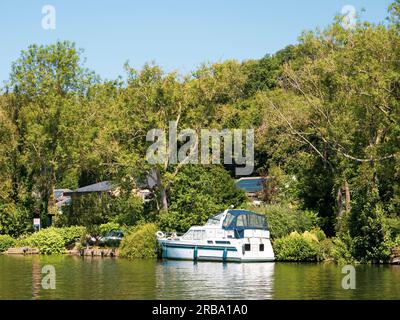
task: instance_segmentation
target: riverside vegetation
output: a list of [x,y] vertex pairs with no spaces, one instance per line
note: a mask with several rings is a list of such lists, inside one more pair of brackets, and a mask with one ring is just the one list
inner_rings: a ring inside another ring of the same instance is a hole
[[[288,261],[313,261],[331,259],[341,262],[388,262],[391,248],[400,245],[400,63],[400,1],[396,0],[389,8],[388,19],[377,25],[362,21],[353,29],[342,28],[340,16],[326,29],[301,33],[298,43],[259,60],[227,61],[201,66],[191,74],[164,73],[156,64],[146,64],[140,71],[125,65],[126,77],[105,81],[83,66],[82,52],[72,42],[62,41],[45,46],[30,45],[12,65],[10,76],[0,96],[0,251],[19,245],[35,246],[44,254],[59,253],[84,234],[98,234],[112,228],[126,228],[127,234],[121,244],[121,255],[130,258],[154,257],[154,229],[184,232],[190,225],[204,223],[209,216],[230,206],[249,207],[243,192],[235,188],[233,165],[151,165],[146,160],[146,133],[153,128],[167,129],[169,121],[178,120],[179,129],[230,128],[255,128],[255,174],[269,177],[265,190],[261,196],[266,206],[253,209],[267,214],[277,259]],[[79,198],[60,215],[54,207],[53,188],[74,188],[109,179],[119,188],[119,196],[92,195]],[[153,200],[145,204],[133,194],[135,183],[150,172],[156,172],[157,184],[153,191]],[[48,213],[54,213],[54,226],[32,234],[32,217],[38,213],[45,223]]]

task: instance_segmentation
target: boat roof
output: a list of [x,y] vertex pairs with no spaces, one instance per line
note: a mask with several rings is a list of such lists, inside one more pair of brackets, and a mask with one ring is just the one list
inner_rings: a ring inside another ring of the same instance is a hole
[[244,178],[240,178],[240,179],[236,181],[236,187],[240,189],[242,189],[247,193],[256,193],[262,191],[264,188],[264,184],[266,180],[266,178],[260,177],[246,177]]
[[[241,209],[228,209],[227,212],[228,213],[234,216],[245,215],[256,215],[265,217],[263,216],[265,215],[257,213],[252,211]],[[211,217],[210,219],[217,219],[217,220],[221,219],[222,216],[224,212],[221,212],[216,215]]]
[[263,216],[265,215],[261,214],[251,211],[242,209],[229,209],[228,212],[229,213],[232,215],[236,216],[241,215],[256,215]]
[[[265,215],[257,213],[252,211],[241,209],[229,209],[210,218],[207,223],[208,226],[212,225],[216,225],[222,223],[222,228],[226,230],[231,230],[242,231],[246,229],[255,229],[268,230],[268,226]],[[224,221],[223,222],[220,220],[224,217]],[[223,215],[226,211],[226,216]]]

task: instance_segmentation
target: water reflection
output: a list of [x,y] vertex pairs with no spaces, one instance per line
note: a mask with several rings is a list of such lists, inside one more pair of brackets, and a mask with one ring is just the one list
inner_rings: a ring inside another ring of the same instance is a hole
[[34,259],[32,259],[32,299],[37,300],[40,298],[41,278],[41,269],[39,261],[40,260],[36,258],[38,257],[34,257]]
[[157,265],[156,270],[157,299],[272,299],[274,273],[275,263],[231,263],[227,264],[211,262],[173,261],[169,261],[164,261]]
[[[167,261],[145,260],[132,261],[121,259],[84,258],[65,256],[10,256],[0,255],[0,299],[213,299],[217,300],[222,299],[400,299],[400,266],[384,266],[362,265],[356,267],[356,290],[344,290],[341,286],[343,275],[340,266],[335,264],[295,263],[230,263],[226,264],[214,262]],[[45,274],[41,274],[41,268],[45,265],[54,265],[56,272],[56,290],[44,290],[41,285],[41,280]]]

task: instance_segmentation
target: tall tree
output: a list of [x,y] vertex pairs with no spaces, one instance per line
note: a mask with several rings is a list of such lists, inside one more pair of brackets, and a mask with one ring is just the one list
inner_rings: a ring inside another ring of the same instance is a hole
[[[22,51],[21,56],[13,65],[8,86],[15,96],[15,102],[11,110],[11,118],[18,134],[18,158],[17,163],[23,167],[15,172],[26,172],[28,183],[31,187],[33,198],[37,199],[37,209],[46,217],[56,182],[61,179],[69,164],[73,162],[70,157],[75,154],[68,149],[73,146],[75,137],[70,136],[74,123],[78,121],[79,100],[86,94],[88,86],[94,81],[95,77],[87,70],[83,68],[79,50],[76,49],[74,44],[69,42],[58,42],[53,45],[43,46],[31,45],[27,51]],[[18,184],[19,179],[15,179]]]

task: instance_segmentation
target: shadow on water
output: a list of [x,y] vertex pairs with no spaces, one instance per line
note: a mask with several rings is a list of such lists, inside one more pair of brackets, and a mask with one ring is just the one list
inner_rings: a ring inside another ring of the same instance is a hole
[[[229,263],[207,262],[142,260],[132,261],[121,259],[84,258],[73,256],[12,256],[0,255],[0,299],[389,299],[400,299],[400,266],[378,266],[364,265],[356,267],[356,290],[344,290],[341,285],[344,275],[336,264],[296,263]],[[53,265],[56,271],[56,290],[42,288],[42,268],[46,265]]]

